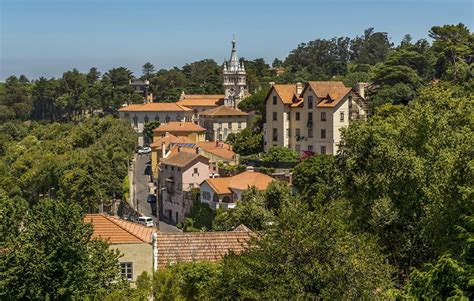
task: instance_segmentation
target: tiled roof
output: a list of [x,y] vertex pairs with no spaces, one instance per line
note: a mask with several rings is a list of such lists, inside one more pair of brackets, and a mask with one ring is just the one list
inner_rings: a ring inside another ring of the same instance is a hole
[[305,89],[309,86],[312,88],[318,98],[324,99],[318,103],[316,107],[332,107],[336,106],[339,102],[345,96],[352,90],[350,87],[346,87],[342,81],[309,81]]
[[154,142],[150,144],[150,147],[154,149],[160,149],[163,143],[164,143],[166,148],[169,144],[184,143],[192,143],[192,142],[188,137],[182,136],[176,136],[172,134],[168,133],[165,136],[160,138]]
[[249,114],[247,113],[242,111],[228,106],[223,105],[218,107],[207,110],[199,113],[200,116],[246,116]]
[[205,151],[213,154],[227,160],[231,160],[234,158],[235,154],[232,150],[230,145],[226,143],[218,142],[220,143],[212,142],[199,142],[197,145]]
[[102,214],[87,214],[84,218],[84,223],[92,223],[94,230],[93,237],[100,237],[106,240],[109,240],[111,244],[132,243],[151,243],[152,239],[152,233],[157,231],[156,228],[151,227],[147,227],[115,217],[109,216]]
[[238,231],[220,232],[198,232],[176,233],[158,233],[157,242],[158,264],[158,268],[163,268],[178,262],[205,261],[218,261],[229,252],[240,253],[246,250],[249,246],[249,240],[255,235],[250,231],[243,231],[241,227]]
[[251,171],[245,171],[232,177],[228,188],[240,190],[245,190],[253,186],[260,190],[266,190],[268,186],[274,179],[267,175],[259,172]]
[[186,107],[178,104],[176,103],[148,103],[144,104],[133,104],[119,109],[119,111],[129,112],[132,111],[140,112],[163,111],[177,112],[192,111],[192,109]]
[[212,178],[204,180],[208,183],[208,184],[216,193],[221,194],[230,194],[233,192],[229,189],[229,185],[232,177],[224,177],[220,178]]
[[178,100],[177,104],[185,106],[196,106],[211,107],[215,107],[223,104],[225,95],[183,95],[179,101]]
[[292,104],[294,99],[299,97],[299,96],[295,94],[297,93],[297,89],[296,84],[276,84],[271,87],[276,91],[276,92],[281,99],[284,104]]
[[164,158],[161,160],[161,164],[162,163],[179,167],[184,167],[191,163],[195,160],[201,157],[203,159],[208,162],[208,159],[194,152],[192,153],[190,152],[180,151],[176,153],[168,156],[170,157]]
[[202,132],[206,131],[206,129],[192,122],[182,122],[174,121],[176,122],[171,122],[164,124],[162,124],[157,128],[153,130],[153,133],[162,133],[171,132],[169,133],[178,132]]

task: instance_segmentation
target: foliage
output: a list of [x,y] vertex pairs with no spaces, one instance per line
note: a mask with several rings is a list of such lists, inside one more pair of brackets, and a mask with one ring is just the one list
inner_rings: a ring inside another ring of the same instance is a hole
[[154,120],[149,122],[144,125],[143,133],[147,140],[148,141],[153,141],[153,130],[159,127],[161,123],[158,121]]
[[254,111],[258,113],[263,114],[265,111],[265,99],[268,93],[268,87],[266,87],[259,90],[255,93],[251,95],[243,100],[238,104],[238,108],[241,110],[248,112]]
[[231,144],[233,151],[243,156],[259,153],[263,151],[263,134],[259,131],[254,130],[253,128],[248,127],[236,134],[232,133],[229,134],[226,142]]
[[215,215],[215,211],[211,209],[207,203],[202,203],[200,199],[199,193],[199,189],[194,189],[197,190],[197,195],[193,199],[193,205],[189,216],[193,221],[192,226],[197,229],[211,229],[213,220]]
[[293,150],[286,147],[280,146],[273,146],[266,152],[262,155],[262,160],[265,162],[297,162],[298,160],[298,154]]
[[[3,299],[13,296],[20,299],[57,299],[78,296],[93,296],[102,290],[113,289],[120,284],[120,274],[118,260],[120,254],[116,251],[108,248],[108,244],[104,241],[91,239],[92,231],[90,224],[83,224],[83,214],[80,207],[72,203],[59,200],[49,200],[45,199],[24,212],[22,216],[16,215],[19,220],[12,226],[18,235],[6,241],[0,254],[0,263],[2,267],[0,281],[0,293]],[[2,213],[1,220],[7,219],[14,209],[11,205]],[[11,201],[1,198],[2,208]]]

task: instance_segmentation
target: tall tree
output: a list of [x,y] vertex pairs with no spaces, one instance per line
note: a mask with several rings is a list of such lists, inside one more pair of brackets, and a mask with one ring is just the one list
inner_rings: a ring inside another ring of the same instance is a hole
[[156,71],[154,65],[149,62],[146,62],[142,67],[142,72],[145,79],[150,79],[150,78],[155,72]]

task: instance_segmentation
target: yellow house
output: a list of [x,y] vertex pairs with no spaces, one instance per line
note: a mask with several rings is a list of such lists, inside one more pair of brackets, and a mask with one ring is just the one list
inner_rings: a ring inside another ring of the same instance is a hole
[[92,238],[101,238],[110,242],[110,247],[118,250],[123,256],[119,258],[121,269],[121,273],[124,278],[134,283],[138,276],[146,271],[151,276],[155,262],[154,258],[153,237],[158,230],[153,227],[147,227],[115,217],[102,214],[87,214],[84,218],[84,223],[91,223],[94,230]]

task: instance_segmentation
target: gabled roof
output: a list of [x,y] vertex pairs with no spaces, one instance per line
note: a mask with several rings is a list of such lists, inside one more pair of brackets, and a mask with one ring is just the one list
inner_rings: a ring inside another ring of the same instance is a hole
[[178,153],[172,154],[168,157],[161,160],[161,163],[174,166],[180,167],[184,167],[191,163],[199,158],[200,158],[207,162],[210,160],[194,152],[190,152],[180,151]]
[[200,116],[246,116],[249,114],[247,113],[242,111],[228,106],[223,105],[218,107],[207,110],[199,113]]
[[157,231],[157,229],[152,227],[147,227],[115,217],[102,214],[86,214],[84,218],[84,223],[92,223],[94,231],[92,237],[94,238],[99,237],[110,241],[111,244],[134,243],[151,243],[152,239],[152,233]]
[[268,186],[274,179],[267,175],[259,172],[251,171],[245,171],[232,177],[229,184],[229,188],[239,190],[245,190],[253,186],[260,190],[266,190]]
[[299,95],[297,95],[297,89],[296,84],[274,84],[270,90],[266,98],[267,100],[272,90],[275,90],[278,95],[284,104],[291,104],[297,100],[299,99]]
[[176,121],[174,122],[170,122],[163,124],[162,124],[157,128],[153,130],[153,133],[162,133],[171,132],[169,133],[178,132],[204,132],[207,130],[206,129],[192,122],[180,122]]
[[156,103],[152,102],[154,103],[138,104],[133,104],[119,109],[119,111],[128,112],[156,112],[160,111],[173,112],[185,112],[192,111],[192,109],[186,107],[178,104],[176,103]]
[[184,94],[177,103],[177,104],[185,106],[190,106],[215,107],[223,104],[225,95],[188,95]]
[[230,180],[231,182],[232,177],[223,177],[221,178],[214,178],[206,179],[205,182],[218,194],[231,194],[232,192],[229,188]]
[[223,158],[227,160],[231,160],[235,157],[235,152],[233,152],[231,147],[229,144],[220,142],[200,142],[196,145],[201,148],[205,151],[213,154],[219,157]]
[[207,232],[164,233],[158,233],[157,241],[158,263],[158,268],[162,268],[178,262],[205,261],[217,261],[230,252],[240,253],[246,250],[249,246],[249,241],[255,234],[247,228],[238,227],[239,230],[235,231]]
[[315,105],[318,107],[334,107],[352,90],[350,87],[346,87],[342,81],[310,81],[305,87],[302,93],[303,94],[308,87],[312,87],[311,88],[319,99],[323,99]]
[[154,142],[150,144],[150,147],[154,149],[161,149],[162,144],[165,144],[165,148],[166,147],[171,144],[184,143],[193,143],[188,137],[182,136],[176,136],[172,134],[168,133],[167,132],[165,136],[160,138]]

